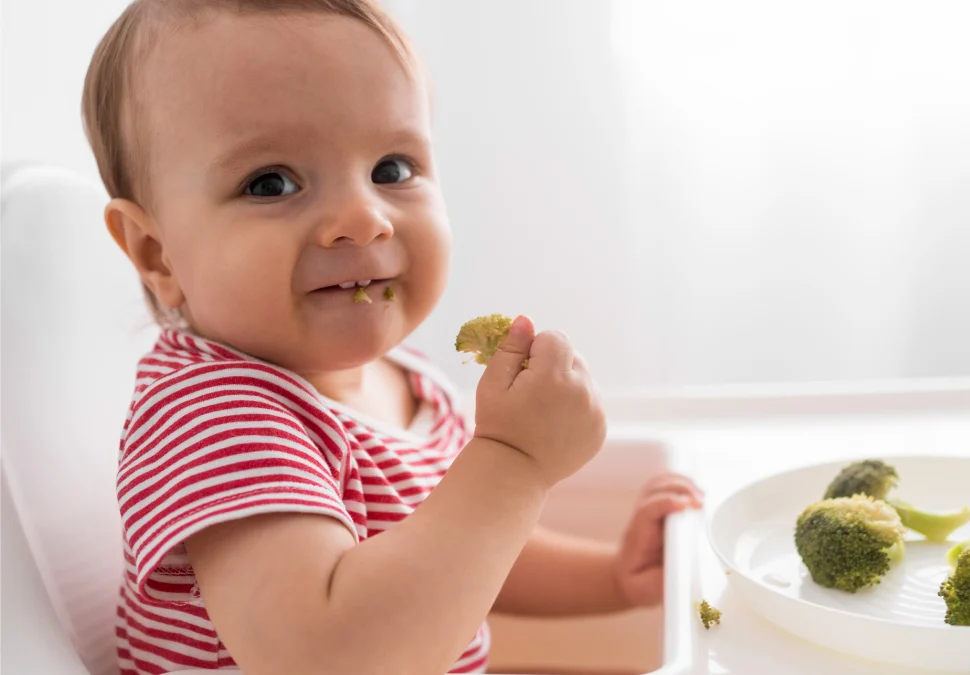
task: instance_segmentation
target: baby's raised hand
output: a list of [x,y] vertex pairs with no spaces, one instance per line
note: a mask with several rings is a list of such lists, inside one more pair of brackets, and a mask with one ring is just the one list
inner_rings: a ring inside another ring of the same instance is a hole
[[662,473],[651,479],[643,488],[614,562],[614,572],[617,586],[624,600],[631,606],[651,606],[663,601],[664,521],[668,515],[690,508],[702,507],[702,492],[688,477],[674,473]]
[[546,331],[536,335],[534,325],[527,317],[519,317],[512,325],[508,335],[490,360],[477,388],[476,437],[491,439],[510,446],[532,459],[546,482],[551,485],[575,472],[599,451],[605,438],[606,422],[600,399],[583,359],[575,353],[569,340],[562,332]]

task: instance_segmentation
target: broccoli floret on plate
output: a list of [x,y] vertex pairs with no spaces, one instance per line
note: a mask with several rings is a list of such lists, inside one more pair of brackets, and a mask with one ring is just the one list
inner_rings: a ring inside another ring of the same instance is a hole
[[824,495],[826,499],[852,496],[862,494],[887,502],[897,511],[904,527],[924,535],[930,542],[943,542],[959,527],[970,521],[970,508],[964,506],[961,510],[949,513],[932,513],[917,508],[905,501],[890,497],[890,492],[897,486],[898,474],[894,467],[878,459],[870,459],[851,463],[842,469],[829,485]]
[[957,557],[953,574],[941,584],[939,595],[944,599],[947,609],[944,621],[948,624],[955,626],[970,626],[970,548],[965,548]]
[[894,467],[878,459],[871,459],[851,463],[842,469],[828,486],[824,496],[825,499],[848,497],[859,494],[865,494],[876,499],[885,500],[898,481],[898,473]]
[[493,314],[473,319],[462,325],[456,339],[455,347],[457,351],[475,354],[475,361],[480,364],[487,364],[494,354],[510,330],[512,322],[510,317],[500,314]]
[[811,505],[798,517],[795,530],[796,549],[816,584],[853,593],[878,583],[881,577],[889,571],[891,564],[902,556],[904,528],[896,511],[885,502],[863,495],[826,499]]

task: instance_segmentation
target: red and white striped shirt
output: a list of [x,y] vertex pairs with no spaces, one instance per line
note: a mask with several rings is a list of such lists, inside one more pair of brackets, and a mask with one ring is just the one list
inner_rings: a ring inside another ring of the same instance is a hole
[[[321,396],[309,383],[293,373],[184,332],[165,329],[152,352],[140,361],[133,400],[121,441],[117,489],[123,525],[126,568],[118,612],[118,653],[122,675],[147,675],[189,668],[222,669],[236,666],[208,619],[183,542],[187,537],[214,524],[269,512],[304,512],[328,515],[345,524],[359,541],[374,536],[410,514],[434,488],[470,436],[453,394],[424,358],[402,347],[387,356],[407,371],[411,387],[421,405],[410,429],[389,428]],[[484,672],[490,640],[485,623],[450,672]]]

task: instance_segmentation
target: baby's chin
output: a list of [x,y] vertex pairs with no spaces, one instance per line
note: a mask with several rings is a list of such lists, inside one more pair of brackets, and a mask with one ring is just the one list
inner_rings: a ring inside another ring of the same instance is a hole
[[368,295],[369,303],[364,299],[353,300],[352,294],[344,294],[339,298],[316,299],[280,310],[284,305],[238,308],[234,312],[224,304],[217,313],[197,318],[202,320],[193,324],[197,332],[203,336],[226,344],[258,359],[301,374],[349,370],[376,361],[403,342],[425,317],[424,308],[412,305],[406,292],[386,298],[382,293],[372,292]]
[[323,373],[355,369],[380,359],[402,342],[404,338],[396,339],[391,335],[373,336],[349,336],[345,339],[335,336],[314,344],[315,349],[301,349],[299,354],[286,355],[282,357],[280,365],[300,374],[309,373]]
[[384,303],[380,304],[375,300],[371,305],[352,307],[311,317],[300,326],[299,335],[292,335],[279,341],[279,347],[287,346],[276,353],[276,364],[299,373],[337,371],[357,368],[382,358],[391,350],[402,343],[417,325],[417,321],[410,321],[400,307]]

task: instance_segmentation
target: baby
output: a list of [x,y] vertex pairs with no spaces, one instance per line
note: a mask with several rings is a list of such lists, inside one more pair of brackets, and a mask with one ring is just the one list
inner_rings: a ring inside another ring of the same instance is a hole
[[424,74],[401,30],[370,0],[140,0],[129,6],[100,43],[86,77],[83,106],[86,129],[111,200],[104,214],[111,235],[136,268],[162,329],[156,348],[141,361],[122,440],[117,485],[127,564],[119,605],[118,656],[125,675],[239,667],[248,675],[483,672],[490,643],[485,618],[490,611],[549,616],[600,613],[656,604],[662,599],[663,520],[669,513],[700,504],[700,492],[688,478],[665,473],[647,484],[620,546],[607,546],[542,530],[536,524],[549,490],[596,455],[605,437],[604,415],[585,363],[561,332],[536,332],[530,319],[519,316],[480,380],[474,428],[462,418],[451,387],[425,359],[401,344],[435,307],[448,277],[450,233],[432,150],[429,96]]

